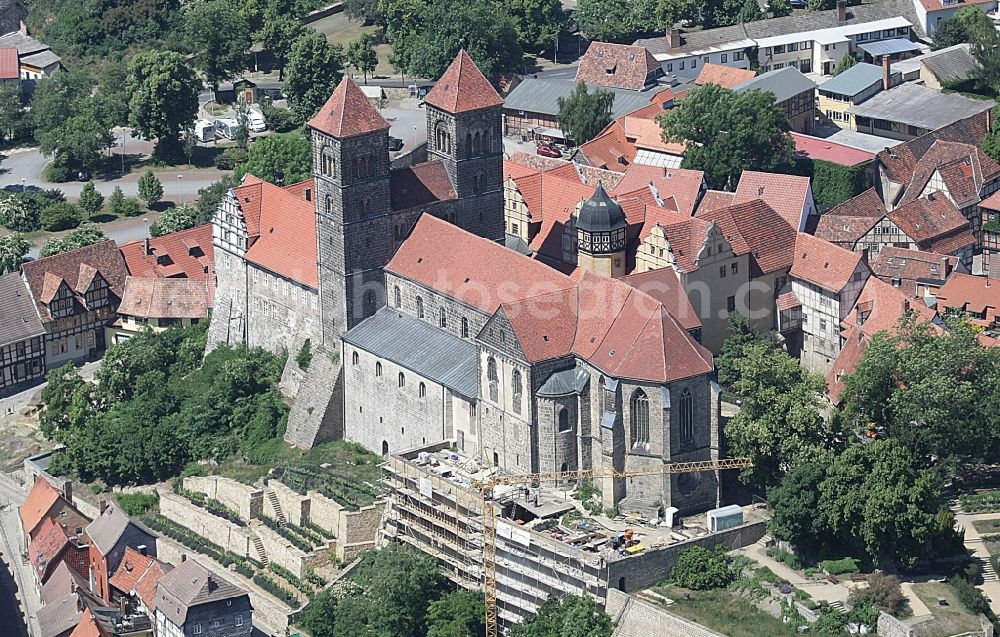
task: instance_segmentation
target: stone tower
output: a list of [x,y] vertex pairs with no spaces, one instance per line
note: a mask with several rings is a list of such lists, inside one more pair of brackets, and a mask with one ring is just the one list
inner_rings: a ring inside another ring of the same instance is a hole
[[625,274],[625,254],[627,221],[622,207],[607,194],[602,184],[598,184],[595,194],[581,205],[575,225],[577,234],[578,264],[582,270],[608,277],[619,277]]
[[344,78],[320,111],[308,124],[312,130],[313,173],[315,178],[318,270],[323,341],[327,347],[337,348],[339,335],[373,313],[384,300],[382,268],[387,261],[392,246],[388,245],[385,219],[391,211],[388,136],[389,125],[352,79]]
[[453,221],[463,229],[499,242],[504,239],[501,110],[503,100],[465,51],[461,50],[453,62],[425,98],[428,153],[430,160],[440,160],[444,162],[458,198],[462,202]]

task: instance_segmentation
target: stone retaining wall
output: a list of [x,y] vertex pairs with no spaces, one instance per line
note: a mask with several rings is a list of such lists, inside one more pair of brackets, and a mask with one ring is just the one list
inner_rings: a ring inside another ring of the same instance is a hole
[[262,523],[255,522],[252,528],[260,538],[262,542],[269,561],[283,567],[300,579],[304,579],[304,575],[307,565],[307,554],[293,545],[283,537]]
[[240,556],[250,556],[256,559],[257,555],[251,544],[249,531],[192,504],[186,499],[173,493],[161,492],[159,507],[162,516],[190,530],[222,548]]
[[340,523],[336,532],[337,542],[336,550],[338,558],[344,562],[352,561],[361,553],[366,550],[375,548],[378,532],[385,507],[385,501],[378,501],[372,505],[362,508],[355,512],[343,512],[340,518]]
[[208,476],[206,477],[188,477],[183,479],[183,485],[185,489],[202,493],[209,497],[217,500],[234,511],[245,521],[259,517],[263,506],[263,491],[255,487],[244,484],[232,479],[216,476]]
[[[310,497],[306,495],[301,495],[276,479],[269,479],[267,489],[274,491],[287,522],[299,526],[304,526],[310,518]],[[276,512],[269,500],[265,506],[269,518],[277,519]]]

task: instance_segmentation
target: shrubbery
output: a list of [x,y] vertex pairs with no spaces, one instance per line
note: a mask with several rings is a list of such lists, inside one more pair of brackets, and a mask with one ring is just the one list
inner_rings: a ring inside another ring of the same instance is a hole
[[831,575],[837,576],[856,573],[859,571],[858,560],[849,557],[837,560],[824,560],[819,563],[819,567]]
[[712,550],[697,546],[684,549],[680,554],[670,574],[670,579],[679,586],[695,590],[704,590],[716,588],[722,588],[730,584],[736,578],[731,565],[731,559],[725,552],[724,547],[721,545]]
[[157,492],[153,491],[148,493],[141,492],[127,493],[123,493],[117,496],[117,500],[123,511],[130,516],[139,516],[144,514],[154,507],[158,505],[159,500],[159,496]]
[[287,605],[294,609],[298,609],[301,605],[296,595],[264,573],[258,573],[253,576],[253,581],[262,588],[276,597]]
[[881,573],[874,573],[867,576],[867,587],[851,589],[850,600],[852,606],[872,602],[878,609],[897,617],[906,609],[907,601],[902,592],[900,580],[897,576]]

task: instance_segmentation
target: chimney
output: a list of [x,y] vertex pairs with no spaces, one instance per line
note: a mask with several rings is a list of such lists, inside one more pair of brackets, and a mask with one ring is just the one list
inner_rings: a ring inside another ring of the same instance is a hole
[[668,50],[679,48],[681,45],[681,41],[680,30],[672,25],[666,31],[666,44]]
[[304,191],[305,200],[308,201],[312,201],[311,194],[311,188],[305,188]]
[[182,563],[186,562],[186,554],[182,553],[180,557],[181,564]]
[[889,90],[890,86],[891,74],[890,61],[888,55],[884,55],[882,58],[882,78],[883,90]]
[[846,0],[837,0],[836,8],[837,12],[837,19],[838,23],[842,23],[846,21],[847,17],[847,5]]
[[146,256],[150,256],[152,254],[150,242],[150,238],[148,236],[144,238],[144,246],[145,254]]
[[992,109],[986,110],[986,127],[988,132],[992,133],[993,121],[993,113]]
[[99,513],[103,515],[103,514],[108,507],[108,501],[103,499],[99,501]]
[[138,545],[137,549],[140,554],[144,556],[148,555],[147,554],[147,546],[143,544],[139,545]]
[[71,503],[73,502],[73,498],[72,481],[66,480],[63,484],[62,489],[64,498]]

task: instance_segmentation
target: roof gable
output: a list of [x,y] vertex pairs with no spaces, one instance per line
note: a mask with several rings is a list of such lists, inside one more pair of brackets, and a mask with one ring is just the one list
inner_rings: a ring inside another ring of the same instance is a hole
[[318,288],[318,274],[315,217],[314,204],[293,192],[255,178],[254,182],[233,190],[246,220],[249,236],[258,238],[249,246],[245,256],[246,260],[283,277],[313,288]]
[[425,97],[424,102],[450,113],[458,113],[503,105],[503,100],[472,60],[466,51],[462,49],[445,72],[439,79],[432,90]]
[[660,65],[645,47],[594,41],[580,60],[575,81],[594,85],[635,90],[639,90],[646,86],[661,70]]
[[353,79],[345,76],[320,110],[308,123],[310,127],[333,137],[347,138],[390,129],[389,124],[360,89]]
[[796,238],[794,259],[791,270],[791,276],[835,293],[839,293],[845,288],[861,262],[861,255],[805,233],[799,233]]
[[19,509],[19,514],[21,518],[23,527],[30,535],[48,515],[53,506],[61,499],[65,500],[60,492],[46,480],[40,477],[36,477],[35,481],[26,499]]
[[112,293],[117,297],[121,297],[127,272],[126,264],[114,240],[109,239],[95,244],[43,258],[23,264],[22,271],[34,298],[39,315],[43,323],[52,319],[48,310],[46,298],[51,301],[60,285],[64,284],[79,297],[86,293],[86,289],[74,289],[73,285],[80,285],[81,280],[88,284],[92,277],[91,269],[99,273],[107,282]]
[[802,223],[811,202],[811,194],[810,181],[808,177],[752,171],[743,171],[733,199],[733,204],[741,204],[758,199],[762,200],[775,211],[796,231],[802,228]]

